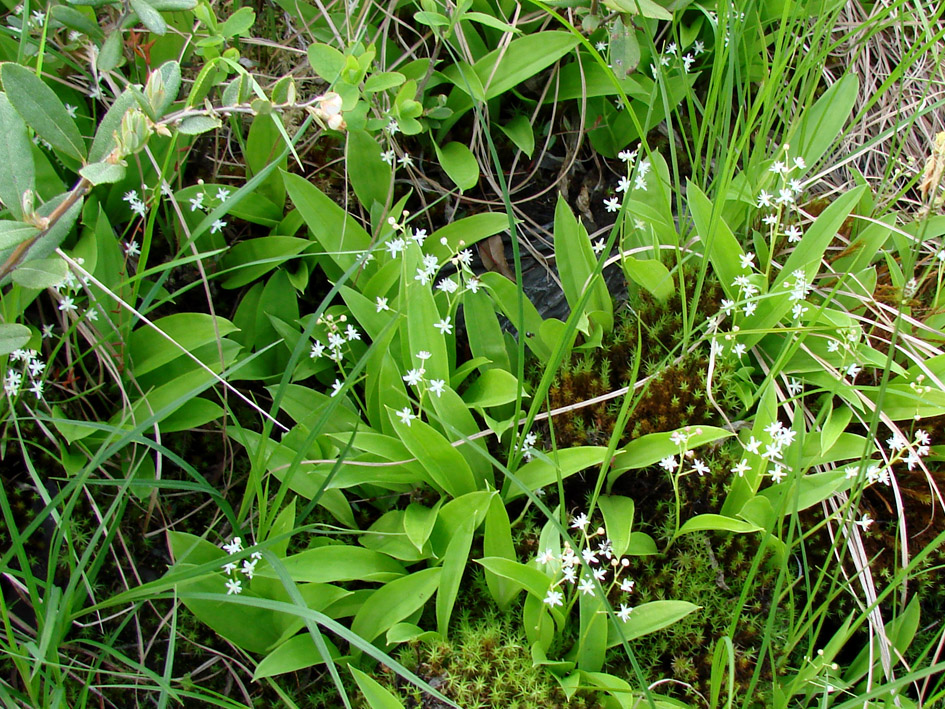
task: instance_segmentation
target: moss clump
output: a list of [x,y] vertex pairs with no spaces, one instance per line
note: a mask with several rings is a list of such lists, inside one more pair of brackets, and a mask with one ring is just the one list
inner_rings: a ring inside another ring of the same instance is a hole
[[[568,700],[556,680],[542,667],[535,667],[523,632],[508,614],[502,614],[493,609],[478,609],[475,616],[469,612],[461,612],[449,639],[426,643],[416,642],[408,643],[399,653],[398,660],[445,696],[466,709],[491,709],[498,706],[507,709],[530,709],[537,707],[552,709],[596,709],[603,706],[592,694],[580,691]],[[386,669],[379,679],[403,699],[406,707],[428,707],[439,706],[420,690]]]

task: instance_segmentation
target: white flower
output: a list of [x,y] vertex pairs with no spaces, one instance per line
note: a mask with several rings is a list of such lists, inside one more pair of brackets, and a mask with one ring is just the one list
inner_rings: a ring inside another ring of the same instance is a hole
[[580,551],[585,563],[590,564],[595,564],[599,562],[594,551],[590,547],[586,547]]
[[67,113],[71,118],[75,119],[77,115],[77,107],[66,102],[65,107]]
[[250,581],[253,577],[257,561],[255,560],[243,560],[241,571]]
[[792,224],[785,229],[785,233],[790,243],[796,243],[800,242],[803,232],[797,225]]
[[16,396],[19,392],[22,381],[22,373],[13,369],[8,369],[6,375],[4,382],[4,387],[5,393],[9,396]]
[[444,335],[452,333],[453,326],[450,321],[452,320],[449,316],[433,325],[440,330],[440,333]]
[[42,339],[47,339],[52,337],[54,333],[54,325],[50,323],[42,325]]
[[137,256],[141,254],[140,246],[136,240],[132,240],[132,241],[125,243],[123,247],[126,256],[131,257]]
[[769,471],[769,475],[774,483],[779,483],[785,478],[787,474],[783,466],[779,463],[775,463],[771,471]]
[[863,368],[855,363],[846,366],[845,373],[850,379],[854,379]]
[[793,161],[796,168],[802,170],[806,169],[807,166],[806,163],[802,157],[795,157]]
[[929,435],[925,430],[919,429],[915,431],[914,437],[917,443],[921,445],[930,445],[931,440]]
[[429,382],[429,390],[437,396],[438,398],[441,397],[444,390],[445,384],[445,380],[439,379],[434,379]]
[[389,149],[391,150],[381,152],[381,157],[384,162],[392,166],[396,157],[394,149]]
[[796,194],[800,194],[803,190],[803,186],[801,180],[797,179],[792,179],[788,181],[788,187]]
[[641,172],[636,175],[634,182],[634,189],[637,190],[646,191],[647,187],[645,177],[645,175]]
[[199,209],[204,209],[203,201],[205,197],[204,193],[200,192],[193,198],[189,199],[191,207],[191,213]]
[[592,249],[595,255],[599,256],[606,248],[606,241],[602,238],[592,244]]
[[618,158],[625,163],[628,163],[632,161],[636,158],[637,152],[636,150],[631,151],[629,150],[623,150],[618,153]]
[[212,223],[210,231],[211,234],[221,232],[223,228],[228,224],[221,219],[217,219]]
[[704,52],[704,43],[700,40],[696,40],[693,45],[693,51],[695,55],[699,55]]
[[784,188],[779,190],[778,196],[776,199],[776,203],[785,205],[793,204],[795,200],[795,194],[790,188]]
[[93,308],[89,308],[85,313],[86,319],[91,322],[97,322],[99,318],[99,314],[97,309]]
[[595,43],[595,48],[598,52],[602,52],[606,51],[607,47],[606,43],[602,41]]
[[325,350],[325,346],[319,341],[315,341],[311,348],[310,355],[311,358],[316,358],[321,357]]
[[620,200],[616,197],[604,200],[604,204],[607,212],[617,212],[620,208]]
[[666,456],[659,462],[659,466],[671,473],[678,467],[678,462],[674,456]]
[[788,381],[787,388],[789,395],[794,396],[801,394],[803,390],[803,386],[800,381],[796,378],[791,377]]
[[758,454],[761,443],[762,442],[758,440],[752,435],[748,443],[744,447],[747,452],[753,454]]
[[230,193],[230,189],[223,187],[219,187],[215,195],[216,199],[221,202],[225,201],[229,197]]
[[616,192],[624,192],[628,190],[631,184],[629,180],[626,176],[620,177],[620,179],[616,188]]
[[769,171],[773,173],[780,174],[787,172],[789,168],[787,166],[783,161],[776,161],[770,166]]
[[412,421],[418,417],[411,411],[410,407],[404,407],[404,408],[396,412],[397,416],[400,418],[401,422],[409,427]]
[[226,581],[227,595],[240,594],[242,590],[242,581],[239,579],[230,579]]
[[588,594],[592,596],[594,595],[595,589],[592,578],[588,576],[584,576],[578,586],[578,590],[586,595]]
[[745,354],[747,350],[747,346],[743,343],[736,343],[732,348],[733,353],[740,359]]
[[692,66],[695,61],[695,57],[691,54],[686,54],[683,58],[683,63],[685,72],[689,72]]
[[580,515],[572,517],[571,528],[578,529],[585,529],[589,523],[589,519],[585,513],[578,514]]
[[675,54],[677,51],[677,46],[674,41],[666,46],[664,53],[667,54]]
[[759,194],[757,203],[757,207],[770,207],[771,203],[772,195],[765,190],[761,190]]
[[607,573],[607,567],[599,567],[594,569],[593,570],[593,574],[595,578],[599,581],[603,581]]
[[238,568],[236,563],[230,562],[226,562],[222,567],[225,573],[230,574],[234,573]]
[[552,549],[548,548],[536,557],[536,561],[540,564],[548,564],[554,562],[555,555]]
[[391,257],[395,257],[400,252],[404,250],[406,246],[406,242],[401,236],[388,241],[385,246],[389,252]]
[[89,97],[95,100],[104,100],[104,94],[100,85],[97,82],[95,85],[89,88],[88,93]]
[[550,588],[542,602],[545,603],[552,607],[557,606],[563,606],[563,593]]
[[619,610],[617,614],[621,621],[625,623],[628,622],[632,611],[632,607],[622,603]]
[[390,310],[388,303],[388,298],[380,296],[376,298],[376,310],[378,313]]
[[864,513],[859,521],[857,520],[853,523],[860,527],[864,530],[866,530],[871,526],[874,521],[868,513]]
[[771,226],[775,226],[778,222],[778,218],[776,214],[772,213],[765,216],[762,220],[766,225]]
[[794,319],[800,319],[801,316],[809,310],[807,307],[804,307],[804,304],[800,302],[796,302],[792,308],[792,315]]
[[75,311],[76,309],[73,298],[70,296],[64,296],[61,301],[58,307],[59,310],[65,312],[71,311]]
[[423,375],[425,371],[423,368],[416,368],[408,371],[406,375],[401,378],[410,386],[417,386],[423,379]]
[[745,316],[750,316],[756,311],[757,307],[757,302],[747,302],[743,307],[743,311]]
[[695,459],[693,462],[692,472],[696,472],[700,476],[702,476],[710,471],[709,467],[700,459]]
[[334,397],[340,392],[343,387],[343,383],[337,378],[332,385],[332,391],[331,396]]
[[625,593],[632,593],[635,583],[632,579],[626,578],[621,581],[620,590]]
[[751,467],[748,463],[747,459],[743,459],[736,466],[732,468],[731,472],[738,475],[739,477],[743,477],[745,473],[749,471]]
[[390,135],[392,135],[400,131],[399,126],[397,122],[394,118],[390,118],[388,123],[385,129]]
[[229,554],[232,555],[241,552],[243,548],[242,542],[240,537],[234,537],[230,543],[224,544],[222,548]]
[[413,229],[412,231],[411,238],[418,246],[422,246],[424,242],[427,237],[427,233],[425,229]]
[[346,337],[348,341],[361,340],[361,336],[357,329],[350,324],[348,324],[345,331]]
[[454,280],[450,278],[443,278],[437,285],[437,289],[445,293],[450,294],[454,293],[459,287],[458,283]]
[[399,164],[404,167],[413,167],[414,163],[412,158],[409,154],[405,152],[398,160]]
[[741,268],[749,269],[754,266],[753,262],[755,257],[754,253],[748,253],[740,255]]
[[476,277],[470,277],[466,282],[466,286],[468,290],[475,294],[481,286],[481,281]]

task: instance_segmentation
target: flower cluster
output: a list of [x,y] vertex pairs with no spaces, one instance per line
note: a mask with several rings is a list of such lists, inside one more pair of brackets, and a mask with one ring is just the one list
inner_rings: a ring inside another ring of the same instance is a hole
[[[535,561],[546,570],[553,569],[557,577],[542,602],[552,607],[564,605],[564,599],[568,584],[584,595],[597,596],[598,583],[608,596],[615,588],[627,596],[633,591],[634,581],[628,577],[620,578],[630,563],[628,558],[618,559],[613,553],[611,541],[605,537],[605,531],[601,526],[589,534],[588,529],[590,521],[586,514],[582,513],[572,517],[571,528],[581,531],[583,537],[577,552],[567,540],[560,556],[551,549],[546,549],[537,556]],[[628,621],[633,609],[628,603],[622,601],[616,615],[624,622]]]
[[325,355],[336,363],[344,359],[342,350],[349,342],[361,340],[361,334],[352,324],[347,324],[347,316],[343,314],[337,317],[328,314],[316,320],[318,325],[325,325],[327,332],[327,346],[319,340],[315,340],[310,352],[310,358],[317,359]]
[[[13,398],[17,396],[24,386],[24,382],[28,383],[27,389],[38,400],[43,398],[44,381],[43,376],[46,369],[46,363],[40,358],[39,353],[31,349],[18,349],[9,354],[9,365],[4,378],[4,391],[8,397]],[[15,365],[20,364],[19,369]]]
[[[255,567],[262,556],[260,552],[253,552],[248,559],[244,559],[241,565],[235,562],[227,562],[221,565],[228,577],[225,583],[227,595],[240,594],[242,590],[242,579],[237,576],[238,572],[251,581],[255,572]],[[234,537],[231,541],[221,546],[231,556],[241,553],[243,549],[241,537]]]
[[[414,355],[419,361],[419,366],[411,369],[402,378],[408,385],[417,388],[419,393],[429,392],[436,395],[438,398],[442,396],[446,383],[444,379],[432,379],[428,380],[424,378],[426,371],[422,365],[432,356],[430,352],[422,350]],[[409,425],[411,417],[403,422]]]
[[537,435],[533,432],[528,432],[518,444],[517,451],[522,454],[526,462],[530,462],[538,451],[536,447],[537,441]]
[[[767,473],[775,483],[780,483],[787,475],[787,471],[783,462],[784,450],[794,442],[796,435],[795,431],[784,426],[781,422],[776,420],[767,426],[764,431],[768,436],[767,443],[751,435],[747,443],[742,444],[746,454],[759,455],[762,460],[771,464]],[[746,456],[739,463],[732,468],[731,472],[741,477],[752,469]]]
[[[913,441],[909,441],[898,431],[894,432],[886,441],[890,454],[885,464],[874,463],[867,467],[865,474],[867,485],[879,483],[887,486],[891,484],[891,470],[893,465],[901,461],[905,463],[909,471],[913,470],[922,465],[922,459],[930,454],[931,437],[925,430],[919,429],[914,432]],[[859,472],[859,466],[853,465],[846,470],[846,479],[855,478]]]
[[795,207],[797,198],[803,190],[803,183],[800,177],[808,166],[802,157],[791,158],[786,155],[790,146],[784,145],[785,159],[773,161],[768,171],[777,176],[778,184],[772,192],[762,189],[757,196],[756,206],[760,209],[772,209],[762,216],[762,222],[770,228],[772,238],[780,232],[787,237],[788,243],[799,243],[803,235],[801,227],[795,222],[782,227],[786,210]]
[[[694,452],[689,449],[689,442],[693,435],[702,435],[702,429],[686,426],[685,428],[672,432],[670,436],[670,441],[681,448],[678,457],[674,455],[667,456],[659,461],[659,466],[672,475],[679,469],[681,475],[697,474],[701,477],[710,470],[708,466],[703,460],[694,457]],[[691,467],[685,471],[686,461],[691,461]]]
[[692,44],[692,50],[684,55],[682,50],[674,41],[667,44],[657,61],[652,62],[650,66],[653,76],[657,77],[662,67],[669,67],[674,64],[682,66],[683,71],[687,73],[691,71],[697,56],[701,55],[705,50],[704,42],[697,40]]

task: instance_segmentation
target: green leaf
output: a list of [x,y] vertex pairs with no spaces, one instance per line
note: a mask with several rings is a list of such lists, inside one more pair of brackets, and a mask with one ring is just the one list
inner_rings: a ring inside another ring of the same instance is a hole
[[[292,637],[278,646],[259,662],[253,674],[253,681],[303,669],[324,663],[322,658],[311,634],[306,632]],[[324,638],[326,644],[333,659],[338,659],[342,654],[328,638]]]
[[656,259],[638,259],[632,256],[625,256],[622,262],[626,274],[636,283],[650,293],[660,301],[664,302],[674,294],[674,284],[669,269],[660,261]]
[[346,63],[345,56],[336,49],[325,44],[313,43],[307,48],[307,55],[311,66],[319,76],[330,84],[334,83],[338,78]]
[[473,67],[485,89],[485,99],[489,100],[523,83],[567,54],[579,43],[579,39],[569,32],[555,31],[543,31],[515,39],[503,50],[494,50],[483,57]]
[[[551,351],[547,344],[539,338],[543,320],[535,307],[514,283],[497,272],[485,272],[479,278],[487,288],[493,300],[494,305],[510,320],[518,332],[525,333],[525,343],[536,357],[544,363],[551,357]],[[524,320],[519,322],[518,301],[520,294],[523,299]]]
[[507,33],[522,34],[522,30],[500,20],[494,16],[481,12],[471,11],[463,14],[461,19],[478,23]]
[[475,561],[496,575],[511,581],[519,589],[523,589],[538,599],[543,599],[551,586],[553,580],[543,572],[535,568],[510,559],[495,557],[486,557]]
[[447,637],[450,618],[457,598],[463,575],[466,568],[475,526],[475,519],[467,517],[453,533],[444,557],[436,601],[437,630],[441,636]]
[[249,7],[242,7],[229,16],[219,28],[220,34],[227,39],[247,34],[254,24],[256,17],[255,12]]
[[507,215],[503,213],[484,212],[457,220],[451,222],[433,232],[425,243],[425,249],[441,261],[465,248],[468,248],[479,241],[509,229],[509,223]]
[[229,249],[221,261],[222,270],[229,271],[223,278],[221,284],[223,288],[232,289],[243,287],[275,268],[285,263],[312,245],[310,241],[296,237],[273,235],[240,241]]
[[499,368],[510,372],[512,367],[495,309],[488,294],[482,291],[474,293],[468,290],[462,294],[463,313],[471,351],[474,358],[483,358],[492,364],[485,365],[491,368]]
[[167,27],[166,23],[158,11],[146,0],[129,0],[131,8],[145,27],[154,34],[161,35],[165,34]]
[[385,688],[375,680],[349,663],[348,667],[364,697],[371,709],[404,709],[404,705],[392,694]]
[[102,30],[96,22],[83,13],[71,7],[64,5],[55,5],[50,8],[50,15],[52,19],[60,23],[69,29],[77,31],[85,35],[99,43],[104,41],[105,36]]
[[69,115],[60,99],[46,84],[27,68],[10,62],[5,62],[0,67],[0,76],[6,96],[27,125],[59,152],[81,162],[86,158],[86,146],[74,121]]
[[828,88],[818,100],[804,112],[799,121],[796,133],[791,139],[792,155],[797,155],[803,158],[809,166],[813,166],[833,144],[843,127],[855,105],[859,89],[859,78],[853,73],[847,73],[838,81]]
[[498,124],[499,129],[511,140],[516,147],[524,153],[527,157],[531,158],[534,152],[535,144],[534,131],[530,120],[524,115],[517,115],[505,124]]
[[364,83],[364,93],[368,94],[378,92],[399,86],[406,81],[406,77],[400,72],[378,72],[368,77]]
[[629,13],[629,14],[662,21],[670,21],[674,18],[671,13],[663,7],[652,0],[604,0],[604,5],[617,12]]
[[478,183],[480,174],[478,162],[468,147],[458,142],[450,142],[441,148],[434,140],[434,147],[440,164],[453,182],[463,191],[473,188]]
[[25,123],[4,93],[0,93],[0,133],[4,138],[0,143],[0,200],[18,220],[23,217],[23,195],[34,189],[34,179],[35,169],[31,144]]
[[591,294],[584,308],[584,313],[603,312],[608,321],[604,329],[612,328],[612,302],[603,280],[599,274],[591,281],[591,276],[598,264],[585,228],[579,223],[565,200],[559,195],[555,210],[554,229],[554,244],[557,264],[562,284],[568,303],[572,309],[577,307],[586,289],[591,289]]
[[96,68],[101,72],[108,72],[118,67],[124,58],[123,53],[122,34],[118,32],[112,32],[106,38],[96,58],[95,63]]
[[122,165],[105,162],[97,162],[86,165],[78,172],[94,186],[119,182],[124,179],[126,172],[126,167]]
[[580,627],[576,651],[577,666],[582,670],[594,672],[603,668],[607,647],[609,622],[601,599],[595,594],[589,594],[581,593],[578,604],[579,608]]
[[153,8],[159,11],[182,11],[193,10],[197,4],[196,0],[149,0]]
[[763,530],[759,526],[749,522],[717,514],[701,514],[686,521],[676,533],[675,537],[698,531],[723,531],[737,533],[751,533]]
[[388,413],[394,429],[404,444],[419,461],[435,483],[453,498],[476,490],[476,483],[470,467],[463,457],[441,434],[426,423],[416,418],[407,425],[399,419],[393,410],[388,407]]
[[[508,371],[501,369],[488,369],[463,392],[463,400],[471,407],[478,407],[483,408],[497,406],[515,401],[521,386],[517,378]],[[528,398],[528,394],[522,392],[523,398]]]
[[[847,479],[845,471],[831,471],[822,473],[808,474],[793,482],[776,485],[761,490],[758,494],[767,498],[775,510],[781,509],[784,514],[791,514],[795,511],[799,512],[825,500],[834,494],[844,489],[849,489],[856,479]],[[786,504],[782,501],[787,496]]]
[[356,580],[370,582],[387,583],[405,575],[406,571],[401,563],[384,554],[363,547],[339,544],[330,544],[301,552],[287,557],[283,563],[291,578],[297,582],[328,583]]
[[65,279],[67,272],[67,265],[61,258],[55,257],[54,258],[29,260],[14,270],[11,275],[12,280],[22,286],[39,290],[52,287],[60,283]]
[[0,249],[9,249],[39,234],[39,230],[35,227],[27,223],[14,221],[2,220],[0,223]]
[[424,569],[387,583],[368,597],[352,621],[351,630],[369,643],[394,625],[421,608],[437,589],[442,568],[436,567]]
[[441,503],[432,508],[412,501],[405,510],[404,519],[404,529],[410,542],[421,551],[427,542],[434,527],[439,509]]
[[349,178],[360,203],[370,212],[375,203],[383,206],[387,205],[389,197],[392,192],[392,169],[382,158],[379,145],[367,132],[358,130],[348,131],[346,162]]
[[22,348],[28,343],[32,335],[31,330],[24,325],[17,323],[0,323],[0,356],[9,354],[15,350]]
[[[625,640],[632,640],[662,629],[669,626],[700,608],[692,603],[682,601],[666,600],[647,603],[634,607],[628,621],[624,624],[617,618],[616,623],[620,624],[620,629]],[[612,627],[607,647],[613,647],[620,644],[620,637]]]
[[[511,532],[510,520],[506,509],[499,496],[493,496],[485,518],[483,541],[483,555],[487,557],[496,557],[516,561],[516,554]],[[505,578],[496,574],[490,570],[485,569],[485,577],[490,594],[501,610],[507,609],[519,590]]]
[[351,215],[307,180],[300,176],[282,171],[287,191],[313,236],[339,267],[345,270],[354,264],[358,252],[367,250],[371,245],[371,238]]
[[177,126],[177,130],[180,134],[187,135],[198,135],[219,128],[222,124],[221,120],[212,116],[200,115],[195,116],[190,116],[186,118]]
[[[517,479],[530,490],[534,491],[556,482],[560,478],[566,478],[582,470],[598,465],[602,462],[607,451],[606,447],[598,446],[584,446],[559,450],[555,453],[550,455],[548,460],[537,458],[520,467],[516,474]],[[518,485],[513,483],[506,494],[506,502],[525,494]]]
[[625,554],[630,545],[635,508],[633,499],[624,496],[616,495],[601,495],[598,499],[598,504],[604,518],[604,524],[608,537],[611,541],[613,555],[618,559]]
[[[611,474],[607,477],[611,481],[627,470],[644,468],[656,463],[666,456],[679,454],[679,444],[673,442],[671,438],[674,432],[663,432],[645,435],[630,442],[613,458]],[[700,426],[700,432],[690,432],[688,439],[688,448],[693,449],[699,446],[733,436],[733,433],[725,429],[709,426]]]
[[236,330],[236,326],[226,319],[201,313],[184,312],[167,316],[152,323],[169,337],[172,342],[151,327],[140,327],[131,334],[128,344],[128,350],[134,364],[133,368],[136,375],[140,376],[170,362],[183,355],[185,351],[190,352]]

